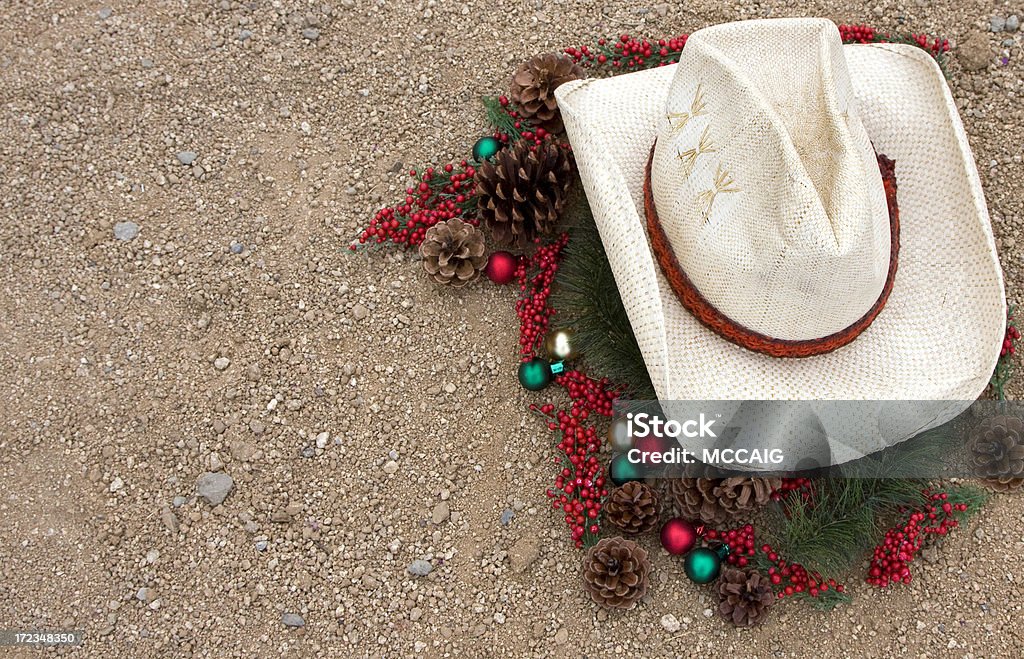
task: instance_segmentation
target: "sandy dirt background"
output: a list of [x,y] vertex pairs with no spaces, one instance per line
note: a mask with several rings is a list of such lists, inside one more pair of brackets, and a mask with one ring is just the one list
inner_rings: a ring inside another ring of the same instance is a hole
[[[7,0],[0,13],[0,627],[83,629],[88,637],[77,653],[95,657],[205,656],[1020,656],[1024,533],[1021,499],[1002,495],[917,570],[914,585],[883,593],[852,580],[853,604],[825,614],[787,602],[762,629],[738,632],[711,616],[712,592],[691,585],[652,539],[654,587],[639,609],[619,615],[598,611],[579,589],[579,555],[543,494],[552,477],[550,436],[525,407],[533,399],[516,384],[514,292],[481,282],[458,294],[429,285],[412,256],[346,252],[347,242],[377,207],[401,194],[407,168],[461,158],[485,128],[477,96],[505,91],[513,65],[534,54],[623,32],[666,37],[732,19],[803,14],[942,35],[972,48],[951,60],[952,81],[984,182],[1012,298],[1022,289],[1024,89],[1020,32],[990,32],[990,18],[1024,14],[1024,4],[986,2],[622,2],[337,0],[331,3],[282,1],[35,2]],[[234,487],[220,506],[196,498],[196,480],[210,470],[231,475]],[[128,241],[114,235],[120,222],[134,222],[139,233]],[[416,559],[433,566],[424,578],[407,572]],[[659,621],[674,614],[681,628],[670,634]],[[965,70],[969,57],[981,58],[981,71]]]

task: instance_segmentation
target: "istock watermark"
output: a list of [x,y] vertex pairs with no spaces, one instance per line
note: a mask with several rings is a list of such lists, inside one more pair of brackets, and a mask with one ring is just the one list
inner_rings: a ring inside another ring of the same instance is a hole
[[674,419],[664,420],[659,415],[643,412],[636,414],[630,413],[626,415],[628,432],[631,437],[643,437],[652,436],[662,438],[674,438],[685,437],[689,438],[706,437],[717,438],[716,434],[712,428],[717,419],[708,419],[703,412],[698,418],[680,422]]

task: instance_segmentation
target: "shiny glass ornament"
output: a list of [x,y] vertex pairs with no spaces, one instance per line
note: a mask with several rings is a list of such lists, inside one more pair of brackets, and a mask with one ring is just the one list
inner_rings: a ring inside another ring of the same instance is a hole
[[689,521],[677,517],[669,520],[663,525],[660,534],[661,545],[672,555],[682,555],[687,553],[695,546],[698,539],[704,534],[705,528],[703,524],[695,526]]
[[495,284],[504,285],[512,282],[515,278],[518,261],[517,257],[507,251],[496,251],[490,255],[484,270],[486,276]]
[[621,454],[613,458],[609,466],[609,477],[616,486],[620,486],[631,481],[638,481],[642,480],[639,465],[633,463],[629,461],[626,454]]
[[545,339],[545,349],[549,358],[564,361],[570,361],[579,356],[574,346],[574,334],[571,330],[565,329],[558,329],[549,333]]
[[486,136],[477,140],[472,149],[472,154],[475,161],[482,162],[491,158],[501,149],[501,142],[497,139],[490,136]]
[[615,453],[625,453],[633,447],[633,442],[628,430],[628,421],[624,418],[617,418],[611,425],[608,432],[608,437],[610,445]]
[[552,377],[551,370],[547,361],[540,358],[535,358],[529,361],[521,363],[518,370],[518,379],[521,385],[528,390],[533,391],[538,391],[546,387],[551,381]]
[[684,560],[684,571],[688,578],[695,583],[706,584],[715,580],[720,573],[722,560],[730,553],[727,545],[722,544],[714,549],[699,547],[687,554]]

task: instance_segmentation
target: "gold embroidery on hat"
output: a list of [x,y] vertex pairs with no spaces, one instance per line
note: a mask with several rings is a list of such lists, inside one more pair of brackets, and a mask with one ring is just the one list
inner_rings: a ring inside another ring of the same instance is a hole
[[741,190],[736,184],[731,174],[727,169],[723,170],[720,164],[716,168],[716,172],[713,187],[700,193],[697,198],[701,213],[704,219],[705,223],[709,221],[712,208],[719,194],[724,194],[740,192]]
[[677,133],[683,129],[688,123],[692,119],[698,116],[703,116],[706,105],[703,99],[702,88],[702,83],[699,83],[693,101],[688,112],[667,113],[666,117],[673,132]]
[[718,151],[708,135],[710,126],[706,126],[701,135],[697,147],[686,150],[687,151],[677,152],[677,156],[683,164],[684,177],[689,178],[693,171],[699,156],[709,153]]

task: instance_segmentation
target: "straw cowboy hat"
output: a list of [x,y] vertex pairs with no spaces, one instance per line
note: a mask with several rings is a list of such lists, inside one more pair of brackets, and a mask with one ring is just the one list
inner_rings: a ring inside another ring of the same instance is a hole
[[887,44],[843,46],[836,25],[821,18],[741,21],[692,33],[677,65],[603,79],[575,81],[558,87],[556,95],[607,256],[656,391],[660,400],[974,400],[984,391],[998,358],[1007,316],[1002,277],[981,185],[964,129],[940,69],[930,56],[917,47]]

